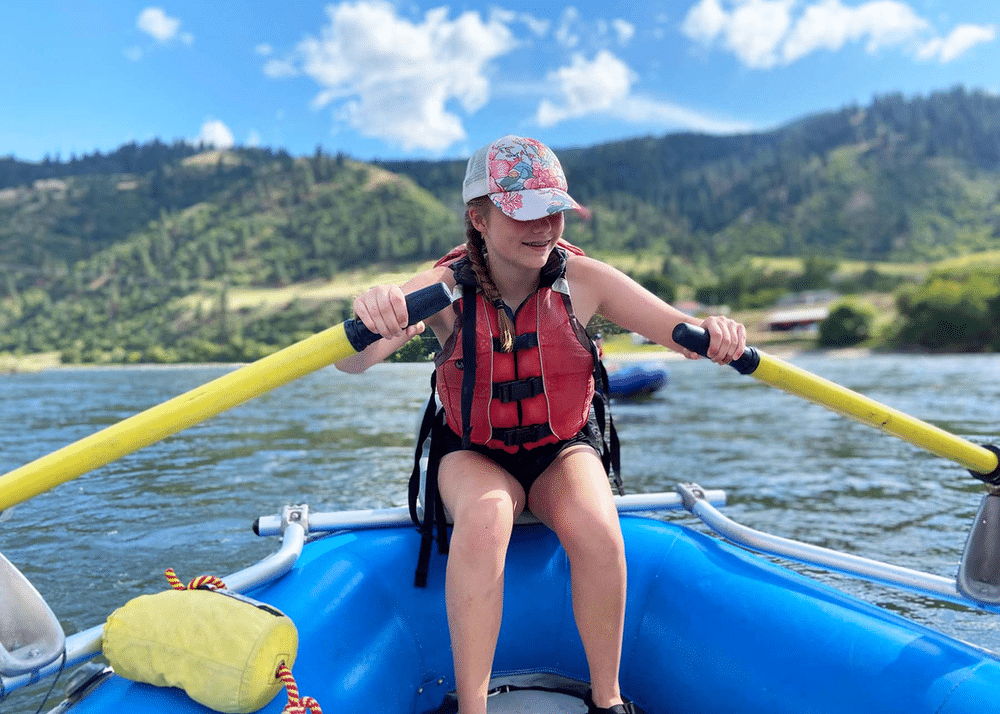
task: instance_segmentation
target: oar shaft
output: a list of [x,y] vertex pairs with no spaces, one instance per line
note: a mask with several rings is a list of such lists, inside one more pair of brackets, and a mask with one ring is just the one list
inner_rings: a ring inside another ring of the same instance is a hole
[[[356,319],[335,326],[104,429],[14,470],[0,477],[0,511],[115,460],[262,394],[353,354],[379,338]],[[407,303],[410,325],[439,312],[451,302],[452,297],[445,284],[439,283],[407,295]]]
[[[762,382],[826,407],[841,414],[900,438],[926,450],[963,465],[981,480],[994,485],[1000,485],[1000,463],[997,448],[979,446],[957,436],[753,348],[747,348],[743,355],[731,364],[741,373],[750,375]],[[702,329],[682,322],[673,331],[673,339],[680,345],[702,355],[706,354],[709,344],[709,335]]]
[[874,400],[764,353],[759,353],[760,361],[752,376],[760,381],[821,405],[859,422],[893,435],[940,456],[956,462],[977,473],[987,474],[998,468],[997,456],[994,452]]
[[344,332],[344,325],[340,324],[115,424],[14,470],[0,477],[0,510],[24,501],[56,486],[115,460],[311,372],[355,353]]

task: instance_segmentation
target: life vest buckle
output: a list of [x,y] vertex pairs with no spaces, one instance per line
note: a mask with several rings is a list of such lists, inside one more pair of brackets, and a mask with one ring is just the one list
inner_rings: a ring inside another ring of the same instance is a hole
[[541,376],[537,376],[518,380],[513,380],[501,383],[494,384],[493,389],[493,398],[497,399],[504,403],[519,401],[544,393],[544,384]]
[[502,428],[494,428],[492,432],[493,439],[500,441],[506,446],[519,446],[526,443],[532,443],[543,439],[553,434],[549,424],[539,424],[535,425],[504,429]]

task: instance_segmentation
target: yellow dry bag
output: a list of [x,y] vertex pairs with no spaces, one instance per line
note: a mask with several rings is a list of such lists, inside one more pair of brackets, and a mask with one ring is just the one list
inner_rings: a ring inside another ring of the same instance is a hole
[[247,713],[256,711],[270,702],[284,685],[277,672],[283,663],[289,671],[294,663],[298,642],[297,631],[292,620],[273,607],[221,590],[193,589],[175,590],[137,597],[112,613],[103,628],[103,651],[117,674],[134,681],[181,688],[194,700],[216,711],[230,713]]

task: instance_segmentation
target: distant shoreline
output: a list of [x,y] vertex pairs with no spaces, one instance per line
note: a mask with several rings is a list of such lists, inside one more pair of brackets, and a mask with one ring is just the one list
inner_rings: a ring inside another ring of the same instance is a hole
[[[137,363],[133,364],[113,363],[61,363],[58,352],[18,357],[7,355],[0,356],[0,374],[29,374],[58,369],[104,369],[131,368],[158,369],[223,366],[238,367],[249,363],[231,362]],[[771,347],[758,347],[761,351],[781,359],[790,359],[806,355],[816,355],[851,359],[886,353],[866,348],[844,348],[836,349],[784,346],[776,345]],[[605,364],[670,361],[680,361],[686,358],[672,349],[651,347],[631,350],[613,350],[605,352],[603,357]]]
[[[0,355],[0,375],[33,373],[59,369],[172,368],[227,366],[239,367],[250,363],[238,362],[191,362],[165,363],[147,362],[130,364],[118,363],[62,363],[58,351],[18,357],[10,355]],[[914,350],[887,350],[863,347],[827,348],[805,345],[763,343],[751,345],[760,351],[776,358],[787,360],[800,357],[817,356],[850,359],[886,355],[927,356],[992,355],[997,353],[937,352]],[[678,361],[686,359],[681,353],[656,345],[648,345],[624,349],[619,346],[606,347],[602,358],[606,364],[619,363]]]

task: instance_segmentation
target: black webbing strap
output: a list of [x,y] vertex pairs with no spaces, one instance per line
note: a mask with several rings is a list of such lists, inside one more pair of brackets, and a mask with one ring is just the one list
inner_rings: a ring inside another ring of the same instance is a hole
[[421,462],[424,444],[431,433],[437,408],[435,397],[436,389],[436,371],[431,373],[431,394],[420,423],[415,449],[414,460],[414,465],[408,484],[408,497],[409,511],[412,522],[417,526],[421,525],[416,509],[420,488]]
[[[463,374],[461,398],[461,415],[463,427],[462,440],[462,449],[468,449],[471,444],[472,420],[471,415],[476,379],[476,314],[478,297],[474,287],[463,285],[462,314],[462,352]],[[472,292],[466,296],[465,292]]]
[[543,393],[544,387],[542,376],[538,376],[493,384],[492,397],[503,403],[508,403],[530,398]]
[[[441,458],[442,440],[433,432],[447,427],[443,420],[443,413],[438,413],[435,397],[436,373],[431,374],[431,396],[421,421],[415,450],[414,465],[408,485],[408,500],[411,520],[417,525],[421,536],[421,541],[414,583],[415,587],[426,587],[432,543],[434,539],[434,529],[436,525],[439,552],[448,553],[447,523],[438,488],[438,469]],[[429,436],[431,440],[428,456],[424,497],[424,516],[422,522],[419,518],[416,509],[420,491],[421,463],[424,444]]]
[[[538,347],[538,338],[537,333],[522,333],[515,336],[513,341],[512,352],[520,351]],[[500,337],[493,337],[493,352],[504,352]]]
[[[608,389],[608,376],[603,362],[596,357],[596,347],[594,351],[596,363],[595,370],[595,396],[593,400],[594,411],[602,441],[602,462],[606,472],[611,478],[619,495],[624,495],[624,489],[621,475],[620,452],[620,443],[610,410],[610,397]],[[605,428],[606,423],[608,428],[606,433]]]
[[550,425],[546,424],[530,425],[521,427],[499,428],[493,428],[491,433],[492,439],[502,442],[506,446],[519,446],[526,443],[532,443],[543,439],[553,434]]

